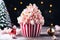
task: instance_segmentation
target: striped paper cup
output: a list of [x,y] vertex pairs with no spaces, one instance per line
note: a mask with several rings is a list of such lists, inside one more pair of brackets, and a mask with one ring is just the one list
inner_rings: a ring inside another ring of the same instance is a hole
[[39,35],[41,31],[41,27],[43,27],[39,24],[33,24],[35,25],[29,24],[25,24],[21,23],[20,25],[22,30],[21,31],[23,36],[26,37],[35,37],[39,36]]

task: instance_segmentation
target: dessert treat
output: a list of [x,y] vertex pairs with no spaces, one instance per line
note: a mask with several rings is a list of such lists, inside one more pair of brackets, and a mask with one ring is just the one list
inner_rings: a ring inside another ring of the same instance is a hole
[[41,12],[36,5],[37,4],[32,4],[34,5],[30,4],[27,6],[28,7],[24,9],[19,17],[17,18],[18,22],[19,23],[22,30],[21,31],[23,36],[28,37],[34,37],[39,36],[41,29],[42,25],[44,25],[44,18],[41,13]]

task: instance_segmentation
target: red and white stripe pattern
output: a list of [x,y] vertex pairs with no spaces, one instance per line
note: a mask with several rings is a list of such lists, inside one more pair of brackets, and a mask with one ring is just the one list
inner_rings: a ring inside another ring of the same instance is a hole
[[41,28],[40,24],[33,24],[35,25],[29,24],[22,24],[24,23],[20,24],[20,25],[22,29],[21,31],[23,36],[26,37],[35,37],[39,36],[41,29]]

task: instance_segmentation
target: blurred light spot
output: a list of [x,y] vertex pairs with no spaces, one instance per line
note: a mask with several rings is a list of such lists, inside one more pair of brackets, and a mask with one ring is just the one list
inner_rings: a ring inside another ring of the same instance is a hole
[[50,8],[51,7],[54,5],[50,4]]
[[16,6],[14,9],[15,10],[17,10]]
[[51,26],[53,26],[53,23],[51,23]]
[[49,10],[49,13],[53,12],[51,11],[53,10]]
[[44,4],[43,0],[42,2],[41,0],[41,4]]
[[20,2],[20,4],[23,4],[23,2]]

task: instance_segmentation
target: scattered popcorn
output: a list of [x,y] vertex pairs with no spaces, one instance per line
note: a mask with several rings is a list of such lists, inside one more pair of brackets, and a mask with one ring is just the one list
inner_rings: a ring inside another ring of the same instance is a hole
[[19,28],[16,29],[16,34],[17,36],[21,35],[21,29]]
[[60,31],[60,26],[59,25],[55,25],[55,29],[56,31]]

